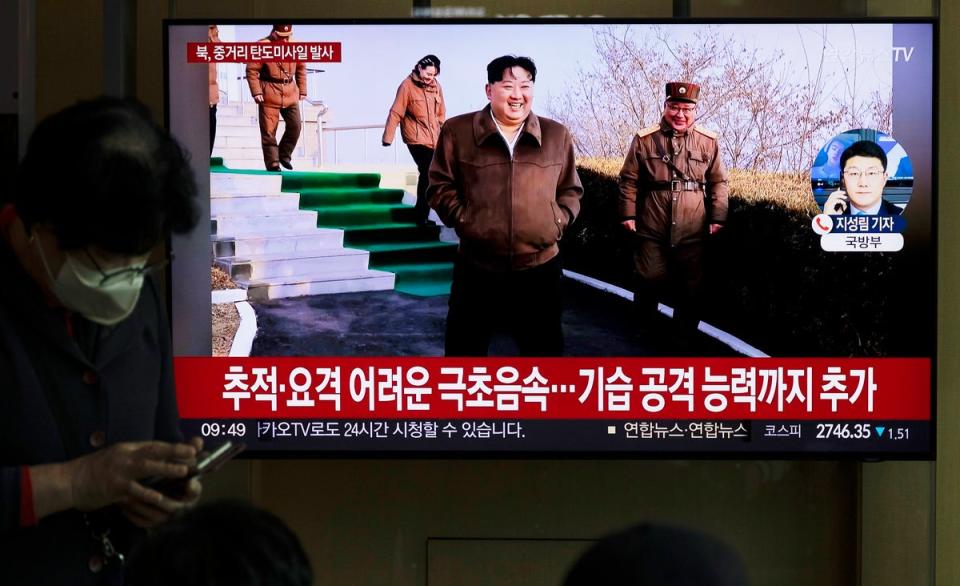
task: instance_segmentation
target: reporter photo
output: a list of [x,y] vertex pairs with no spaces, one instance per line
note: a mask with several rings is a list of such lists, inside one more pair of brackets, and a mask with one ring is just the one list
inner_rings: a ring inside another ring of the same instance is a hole
[[883,197],[889,177],[887,171],[888,158],[883,148],[875,142],[868,140],[860,140],[847,147],[840,156],[841,188],[830,194],[824,205],[823,212],[830,215],[865,215],[898,216],[902,213],[902,208]]

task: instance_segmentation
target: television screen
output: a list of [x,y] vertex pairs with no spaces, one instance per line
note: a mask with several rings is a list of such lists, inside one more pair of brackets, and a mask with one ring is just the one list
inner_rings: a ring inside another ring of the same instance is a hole
[[197,234],[174,240],[171,279],[177,394],[184,431],[211,441],[242,440],[253,454],[644,456],[683,455],[932,458],[936,323],[934,22],[921,20],[845,22],[710,22],[508,19],[492,21],[166,22],[166,103],[169,127],[202,166],[202,200],[210,219]]

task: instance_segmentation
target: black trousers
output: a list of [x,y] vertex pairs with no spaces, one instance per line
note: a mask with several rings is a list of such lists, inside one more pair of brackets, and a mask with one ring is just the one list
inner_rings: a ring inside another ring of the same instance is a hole
[[496,272],[483,269],[458,256],[455,264],[445,336],[445,356],[487,356],[492,335],[496,332],[505,332],[515,338],[520,356],[559,356],[563,354],[564,343],[561,323],[562,303],[560,293],[560,280],[562,276],[562,263],[559,255],[541,266],[519,271]]
[[213,150],[216,136],[217,120],[217,105],[213,103],[210,107],[209,121],[210,131],[210,150],[211,156]]
[[696,243],[671,247],[670,245],[648,239],[639,239],[635,253],[635,264],[637,279],[634,290],[634,305],[636,316],[641,325],[656,317],[658,301],[671,299],[675,309],[674,318],[680,325],[688,329],[695,330],[700,322],[701,291],[703,272],[703,243]]
[[407,145],[408,149],[416,164],[418,169],[417,198],[415,209],[418,222],[423,223],[427,220],[430,210],[426,195],[429,179],[428,175],[430,166],[434,153],[434,149],[421,145]]

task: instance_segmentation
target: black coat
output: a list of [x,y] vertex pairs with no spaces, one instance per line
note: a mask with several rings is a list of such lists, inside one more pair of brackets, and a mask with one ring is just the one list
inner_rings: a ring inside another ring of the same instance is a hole
[[[0,241],[0,344],[0,550],[0,584],[104,584],[116,579],[114,563],[95,573],[96,557],[102,550],[79,512],[67,511],[44,518],[36,527],[20,528],[20,471],[22,466],[65,461],[94,451],[100,437],[108,443],[151,439],[180,440],[173,384],[169,327],[155,282],[148,278],[133,314],[115,327],[103,327],[48,305],[33,280],[24,272],[6,244]],[[140,533],[114,509],[108,507],[92,516],[94,522],[109,528],[112,541],[122,550],[128,548]],[[72,337],[66,321],[72,321]]]

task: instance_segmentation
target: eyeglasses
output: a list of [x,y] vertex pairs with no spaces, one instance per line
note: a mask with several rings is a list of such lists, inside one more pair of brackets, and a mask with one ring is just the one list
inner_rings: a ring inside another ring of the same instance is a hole
[[669,113],[674,114],[682,113],[683,115],[688,117],[694,115],[696,112],[696,106],[683,107],[673,104],[669,104],[666,109]]
[[173,256],[139,266],[133,266],[107,273],[100,265],[88,249],[84,249],[85,254],[92,264],[100,273],[102,278],[99,284],[102,287],[108,284],[120,282],[126,280],[132,280],[139,276],[144,276],[148,274],[152,274],[167,266],[172,260]]
[[877,169],[869,169],[865,171],[853,170],[844,171],[843,174],[844,178],[851,181],[858,180],[862,177],[866,178],[869,181],[874,181],[884,175],[884,171]]

